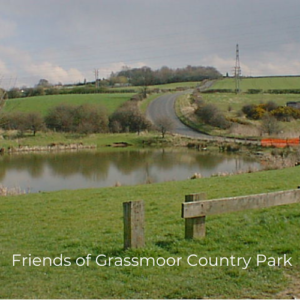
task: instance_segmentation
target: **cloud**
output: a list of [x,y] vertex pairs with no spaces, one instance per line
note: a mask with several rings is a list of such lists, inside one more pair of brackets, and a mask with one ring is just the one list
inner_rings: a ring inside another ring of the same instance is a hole
[[8,78],[18,78],[18,85],[34,85],[39,79],[44,78],[52,83],[56,83],[60,82],[65,83],[73,83],[81,81],[82,82],[84,78],[82,72],[75,68],[64,68],[59,65],[49,61],[35,62],[31,56],[26,52],[16,48],[12,47],[8,47],[0,46],[0,57],[4,58],[4,60],[0,60],[0,76],[3,78],[2,83],[9,80]]
[[84,77],[82,73],[78,70],[74,68],[71,68],[67,70],[61,67],[50,62],[43,62],[39,64],[32,63],[25,65],[24,68],[28,74],[34,77],[44,78],[48,80],[48,81],[52,83],[56,83],[60,82],[65,83],[82,82]]
[[[246,57],[240,57],[240,64],[242,75],[245,76],[288,75],[299,75],[300,71],[300,59],[296,56],[300,51],[300,44],[294,43],[285,44],[272,51],[268,51],[260,52],[254,54],[246,55]],[[217,54],[207,56],[202,60],[202,64],[211,65],[217,68],[224,76],[228,71],[229,75],[233,75],[235,64],[235,59],[223,57]]]

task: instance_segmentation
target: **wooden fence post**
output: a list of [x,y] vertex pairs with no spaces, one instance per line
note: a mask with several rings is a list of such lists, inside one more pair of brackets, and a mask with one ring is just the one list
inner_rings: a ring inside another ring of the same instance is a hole
[[[185,219],[185,239],[194,239],[201,238],[205,237],[205,216],[200,216],[198,217]],[[190,194],[185,196],[185,202],[192,202],[202,200],[206,200],[206,193],[200,193],[196,194]]]
[[133,248],[139,248],[144,247],[145,243],[144,234],[144,201],[134,201],[130,202],[123,202],[124,222],[124,249]]

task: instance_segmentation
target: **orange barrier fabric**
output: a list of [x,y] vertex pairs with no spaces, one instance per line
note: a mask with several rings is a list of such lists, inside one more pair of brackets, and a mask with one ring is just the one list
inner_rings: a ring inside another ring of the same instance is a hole
[[299,145],[299,138],[295,138],[291,139],[262,139],[261,141],[261,145],[267,147],[273,146],[279,148],[283,148],[287,146],[295,146]]

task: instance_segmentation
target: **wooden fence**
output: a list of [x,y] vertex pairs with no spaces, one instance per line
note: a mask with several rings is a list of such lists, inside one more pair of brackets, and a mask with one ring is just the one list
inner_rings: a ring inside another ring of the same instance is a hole
[[[300,189],[295,189],[293,190],[282,191],[276,192],[259,194],[235,197],[206,200],[206,194],[204,193],[190,194],[185,196],[185,201],[182,205],[182,216],[185,220],[185,239],[195,239],[205,237],[206,230],[205,226],[206,216],[253,209],[259,209],[288,204],[300,203]],[[124,218],[124,248],[140,248],[145,246],[145,240],[144,236],[145,222],[144,201],[123,202]]]
[[[244,196],[207,200],[202,200],[206,197],[204,193],[198,194],[193,194],[186,196],[186,202],[182,204],[182,218],[186,219],[185,232],[186,239],[201,238],[205,236],[205,220],[206,216],[211,215],[220,214],[252,209],[259,209],[282,205],[297,203],[300,203],[300,189],[295,190],[292,190]],[[197,201],[199,196],[202,201]]]

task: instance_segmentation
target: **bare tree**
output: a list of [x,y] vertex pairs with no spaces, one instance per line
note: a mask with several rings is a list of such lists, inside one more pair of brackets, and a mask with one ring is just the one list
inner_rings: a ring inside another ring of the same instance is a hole
[[162,136],[162,138],[164,138],[166,133],[172,131],[174,129],[174,125],[173,120],[165,116],[163,116],[156,119],[155,122],[157,129],[161,132]]
[[260,126],[262,133],[267,133],[268,135],[277,134],[280,132],[281,128],[281,127],[277,119],[273,116],[267,113],[262,117],[261,124],[261,126]]

